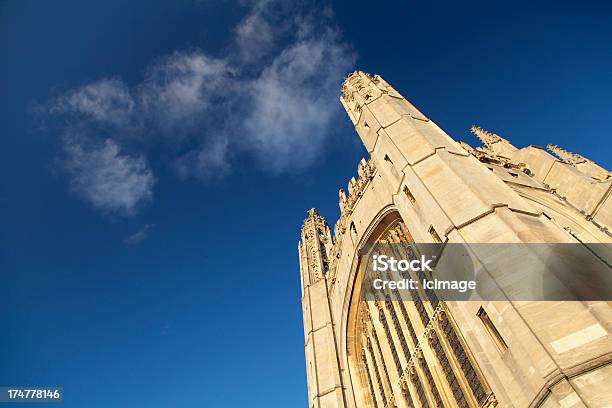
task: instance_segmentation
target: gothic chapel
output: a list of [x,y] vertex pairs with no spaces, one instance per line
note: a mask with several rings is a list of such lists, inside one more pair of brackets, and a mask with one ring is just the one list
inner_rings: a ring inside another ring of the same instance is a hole
[[[348,181],[348,191],[339,190],[340,217],[333,228],[312,208],[303,224],[298,247],[300,266],[309,408],[411,408],[540,407],[547,408],[612,407],[612,298],[607,301],[443,301],[431,293],[417,292],[410,302],[389,297],[363,302],[360,253],[375,243],[460,243],[469,246],[479,243],[573,243],[584,251],[597,251],[602,262],[612,266],[612,196],[612,173],[588,159],[555,146],[518,148],[502,137],[474,125],[471,130],[483,144],[475,148],[453,139],[379,76],[358,71],[348,75],[342,86],[341,102],[370,156],[358,164],[357,177]],[[502,261],[504,253],[487,254],[487,262]]]

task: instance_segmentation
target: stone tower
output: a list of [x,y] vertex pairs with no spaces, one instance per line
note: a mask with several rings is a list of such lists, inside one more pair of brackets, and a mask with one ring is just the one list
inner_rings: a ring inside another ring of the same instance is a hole
[[[361,301],[363,270],[361,256],[372,243],[436,243],[465,245],[483,267],[507,262],[504,253],[482,250],[482,242],[527,245],[535,243],[575,244],[580,254],[605,267],[612,264],[612,236],[608,230],[612,222],[612,180],[608,171],[590,161],[552,147],[559,160],[538,146],[518,148],[503,137],[475,126],[471,129],[484,144],[477,148],[455,141],[379,76],[356,71],[345,79],[340,100],[371,158],[359,162],[357,178],[350,179],[347,193],[339,191],[340,214],[332,236],[325,220],[312,209],[303,225],[299,251],[310,407],[546,407],[606,407],[612,400],[612,391],[606,384],[612,383],[612,303],[600,300],[542,302],[518,301],[512,297],[477,301],[442,301],[433,293],[416,291],[410,302],[395,298]],[[534,255],[520,262],[538,262]]]
[[338,352],[335,337],[329,298],[327,279],[329,268],[329,255],[333,247],[333,243],[329,227],[325,220],[313,208],[308,211],[308,216],[303,223],[300,242],[298,248],[300,263],[304,327],[308,390],[308,394],[311,406],[337,408],[347,406],[345,399],[337,356]]

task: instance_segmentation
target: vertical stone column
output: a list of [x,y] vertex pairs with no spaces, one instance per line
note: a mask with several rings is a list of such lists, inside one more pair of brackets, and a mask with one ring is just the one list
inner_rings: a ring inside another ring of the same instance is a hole
[[[503,217],[513,217],[515,213],[530,216],[536,220],[547,242],[561,242],[570,240],[552,225],[541,219],[540,214],[467,152],[456,142],[379,77],[357,72],[347,78],[343,87],[342,102],[354,123],[357,131],[376,164],[377,168],[404,204],[400,206],[418,213],[418,219],[431,221],[423,235],[423,226],[407,225],[412,234],[445,238],[448,234],[472,223],[476,223],[492,212],[504,213]],[[491,242],[487,230],[473,229],[465,240],[473,242]],[[515,222],[513,226],[505,228],[512,235],[520,226],[521,222]],[[410,194],[402,198],[403,187],[407,188]]]
[[342,384],[338,353],[330,304],[327,281],[326,277],[329,267],[329,254],[333,245],[329,227],[325,220],[312,208],[302,226],[302,236],[298,246],[302,291],[302,302],[305,333],[305,349],[307,372],[309,408],[348,408]]

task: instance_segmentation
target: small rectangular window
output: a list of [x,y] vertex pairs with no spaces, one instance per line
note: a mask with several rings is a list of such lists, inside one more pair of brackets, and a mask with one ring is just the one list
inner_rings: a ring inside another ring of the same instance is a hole
[[404,186],[403,191],[404,193],[412,204],[415,204],[416,200],[412,193],[410,191],[407,186]]
[[477,313],[477,315],[481,320],[485,327],[487,331],[497,346],[502,352],[507,351],[508,347],[506,343],[486,312],[482,306],[481,306]]
[[509,172],[510,175],[515,178],[518,178],[518,174],[517,173]]

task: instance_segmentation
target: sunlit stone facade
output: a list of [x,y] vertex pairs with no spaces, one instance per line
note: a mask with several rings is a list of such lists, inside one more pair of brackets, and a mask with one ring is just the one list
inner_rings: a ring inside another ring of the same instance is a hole
[[[340,219],[335,223],[333,234],[327,222],[312,208],[303,224],[298,248],[300,264],[309,408],[360,407],[560,407],[612,407],[612,302],[598,301],[519,302],[509,300],[473,302],[443,302],[433,293],[415,292],[412,302],[402,302],[389,297],[367,302],[360,301],[363,268],[359,255],[367,244],[429,242],[456,243],[575,243],[588,252],[590,243],[612,243],[612,220],[611,173],[589,160],[549,144],[548,151],[535,145],[517,149],[508,140],[475,126],[471,129],[484,145],[474,148],[450,137],[380,77],[354,71],[343,83],[341,101],[371,157],[358,163],[357,176],[348,182],[348,192],[339,191]],[[612,265],[611,253],[598,249],[598,257]],[[504,254],[489,254],[489,261],[502,258]]]

